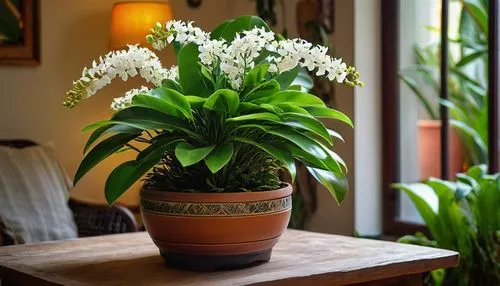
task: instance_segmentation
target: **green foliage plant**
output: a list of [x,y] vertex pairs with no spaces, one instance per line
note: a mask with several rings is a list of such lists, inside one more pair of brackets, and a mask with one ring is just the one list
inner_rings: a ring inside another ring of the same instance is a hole
[[[500,174],[487,175],[485,165],[472,166],[466,173],[457,174],[457,182],[452,182],[432,178],[424,183],[408,184],[393,184],[394,187],[406,193],[412,201],[426,225],[432,237],[428,238],[424,234],[408,235],[399,239],[400,242],[454,250],[460,253],[460,267],[432,272],[432,285],[500,285],[500,208]],[[434,198],[429,200],[429,195]]]

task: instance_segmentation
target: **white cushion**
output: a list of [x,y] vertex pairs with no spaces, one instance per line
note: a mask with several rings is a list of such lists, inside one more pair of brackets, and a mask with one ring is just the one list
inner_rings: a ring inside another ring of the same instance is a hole
[[77,238],[77,230],[73,220],[72,213],[67,204],[68,200],[69,183],[65,174],[54,155],[53,151],[50,147],[42,146],[34,146],[22,148],[0,147],[0,220],[3,224],[8,235],[12,237],[17,244],[74,238]]

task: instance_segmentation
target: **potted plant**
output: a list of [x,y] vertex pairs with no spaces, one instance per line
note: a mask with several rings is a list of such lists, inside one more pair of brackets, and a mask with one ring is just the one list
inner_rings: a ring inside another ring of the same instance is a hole
[[448,60],[449,72],[448,88],[449,92],[449,99],[445,101],[439,100],[440,88],[439,80],[440,58],[439,44],[433,44],[423,47],[415,47],[414,52],[416,59],[416,63],[400,71],[400,78],[418,98],[428,118],[419,120],[418,127],[420,174],[421,178],[440,177],[440,135],[441,125],[439,111],[440,103],[448,108],[450,116],[450,136],[449,177],[453,178],[457,172],[463,171],[464,166],[469,166],[486,163],[488,158],[487,141],[487,83],[483,80],[487,77],[485,73],[487,66],[487,27],[480,23],[487,23],[487,4],[470,1],[463,1],[459,27],[459,39],[449,39],[453,49]]
[[421,233],[405,236],[399,239],[399,242],[442,248],[458,251],[461,257],[459,267],[445,270],[444,269],[433,271],[427,279],[429,285],[500,285],[500,213],[498,209],[500,202],[500,174],[488,175],[486,165],[478,165],[470,168],[466,173],[458,174],[456,182],[448,181],[432,178],[424,183],[410,184],[395,184],[394,186],[407,194],[419,212],[425,223],[432,239]]
[[125,96],[115,99],[111,106],[116,111],[110,119],[93,123],[82,130],[92,132],[84,149],[86,154],[75,175],[75,183],[92,168],[110,155],[125,149],[138,151],[137,159],[120,164],[109,176],[104,189],[107,201],[111,204],[134,183],[145,176],[141,199],[141,212],[146,229],[169,266],[206,270],[240,267],[259,261],[268,261],[273,247],[286,227],[290,216],[292,190],[289,184],[280,181],[276,171],[286,169],[294,179],[296,171],[295,160],[304,163],[312,176],[327,188],[338,203],[344,199],[347,189],[345,163],[330,147],[334,142],[332,137],[341,138],[335,131],[327,129],[319,119],[340,120],[352,126],[351,120],[340,112],[327,107],[319,97],[301,91],[299,86],[291,86],[301,67],[306,67],[337,82],[350,86],[361,86],[356,69],[327,55],[326,48],[298,39],[288,40],[274,34],[259,17],[245,16],[221,23],[209,34],[187,22],[173,21],[156,25],[146,39],[155,49],[161,50],[171,43],[176,50],[178,66],[164,69],[155,54],[146,48],[133,46],[124,51],[111,52],[83,70],[82,76],[68,92],[64,105],[71,108],[111,82],[116,77],[123,79],[139,75],[155,87],[130,90]]

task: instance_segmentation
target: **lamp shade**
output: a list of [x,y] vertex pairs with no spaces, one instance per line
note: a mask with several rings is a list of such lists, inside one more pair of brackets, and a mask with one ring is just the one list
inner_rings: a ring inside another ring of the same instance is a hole
[[145,36],[147,35],[157,22],[164,23],[167,21],[172,19],[172,13],[170,5],[166,2],[123,2],[114,4],[112,11],[110,34],[110,41],[109,46],[111,50],[114,50],[124,48],[128,44],[146,44]]

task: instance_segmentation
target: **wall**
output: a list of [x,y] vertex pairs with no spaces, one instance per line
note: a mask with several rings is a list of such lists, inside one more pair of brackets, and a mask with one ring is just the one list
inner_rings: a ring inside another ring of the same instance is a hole
[[[121,96],[123,92],[137,85],[141,81],[133,80],[124,84],[114,84],[70,111],[61,105],[66,90],[71,86],[71,82],[79,77],[82,68],[99,55],[107,52],[109,22],[113,0],[94,0],[78,1],[56,0],[43,0],[41,4],[42,40],[42,64],[38,67],[14,67],[0,66],[0,123],[0,138],[29,138],[41,143],[50,143],[54,145],[56,152],[68,174],[73,175],[82,156],[81,151],[88,135],[78,132],[84,125],[99,120],[110,115],[109,104],[113,97]],[[319,208],[308,229],[316,231],[352,235],[354,231],[354,219],[355,175],[357,171],[354,167],[354,131],[343,124],[336,124],[331,127],[340,131],[347,142],[336,145],[335,150],[343,157],[350,168],[349,175],[350,192],[340,208],[325,189],[318,190]],[[189,9],[183,0],[171,1],[175,18],[179,19],[194,20],[201,28],[210,29],[222,20],[244,14],[254,14],[255,2],[247,0],[204,0],[201,9]],[[354,64],[354,1],[336,1],[335,34],[329,39],[337,57],[341,57],[350,64]],[[106,177],[116,164],[133,156],[124,154],[119,158],[111,158],[88,174],[72,191],[72,196],[86,201],[103,202],[103,187]],[[337,107],[354,119],[354,90],[343,87],[337,87]],[[295,6],[298,0],[287,0],[286,15],[290,36],[296,36],[295,21]],[[119,201],[125,204],[136,205],[138,201],[138,185],[134,191],[130,191]],[[173,55],[164,55],[161,60],[166,67],[174,63]],[[277,9],[280,16],[282,9]],[[281,31],[281,27],[277,27],[277,31]]]
[[381,214],[382,210],[381,201],[381,129],[381,65],[380,0],[355,0],[355,43],[354,47],[355,59],[355,65],[361,74],[366,87],[355,89],[355,162],[354,166],[356,175],[355,180],[356,189],[355,206],[355,229],[360,235],[373,236],[381,235],[382,225]]
[[[324,187],[320,186],[318,192],[318,210],[309,227],[311,230],[330,233],[336,233],[350,235],[354,235],[354,201],[357,191],[357,186],[355,182],[356,172],[354,161],[354,130],[345,124],[337,122],[328,122],[328,127],[338,131],[345,138],[345,143],[340,142],[335,145],[334,149],[345,161],[349,169],[348,173],[349,191],[342,205],[338,206],[329,193]],[[335,23],[334,32],[330,39],[330,43],[334,55],[341,58],[347,63],[351,65],[355,64],[354,51],[354,1],[337,1],[335,3]],[[355,125],[354,92],[355,89],[337,85],[335,93],[337,106],[335,108],[345,113],[353,120]]]

